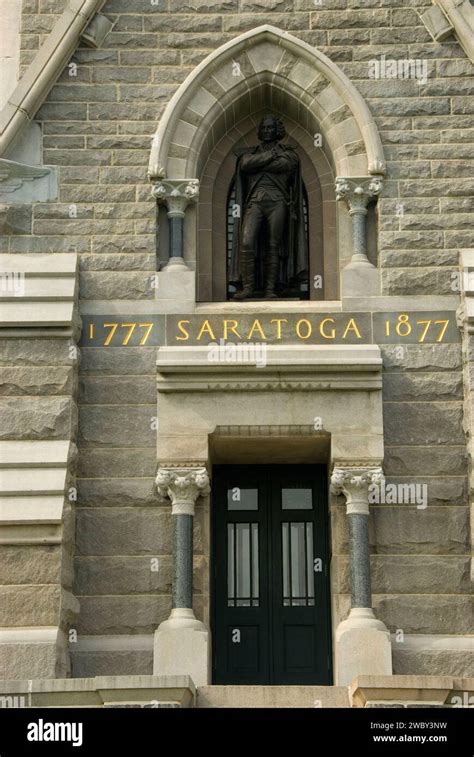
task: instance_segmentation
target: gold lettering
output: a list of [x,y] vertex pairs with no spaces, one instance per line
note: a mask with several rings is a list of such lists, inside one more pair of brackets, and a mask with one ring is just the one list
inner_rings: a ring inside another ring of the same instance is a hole
[[237,320],[223,320],[223,337],[225,341],[228,337],[228,332],[231,332],[239,338],[241,337],[237,330],[238,322]]
[[216,340],[216,338],[213,331],[209,321],[210,320],[206,319],[203,324],[197,337],[198,342],[201,338],[204,332],[206,332],[211,336],[213,340]]
[[180,340],[185,341],[189,339],[189,333],[184,327],[182,324],[188,324],[191,322],[188,320],[182,320],[178,321],[178,328],[180,331],[184,336],[176,336],[176,341]]
[[253,324],[247,337],[249,340],[252,336],[254,331],[257,330],[259,331],[262,339],[266,341],[267,338],[264,333],[260,323],[258,319],[256,319]]
[[[296,326],[296,330],[297,334],[300,339],[307,339],[311,336],[312,330],[311,322],[306,319],[301,319],[297,322]],[[300,324],[306,324],[307,326],[307,332],[306,336],[302,335],[302,333],[300,333]]]
[[357,338],[361,339],[362,338],[358,328],[354,319],[352,318],[351,318],[348,323],[346,328],[343,334],[342,339],[345,339],[348,332],[352,331],[356,334]]
[[288,319],[271,319],[270,323],[276,323],[277,325],[277,339],[279,340],[282,338],[281,333],[281,325],[283,322],[288,323]]
[[320,334],[323,338],[328,339],[334,339],[336,332],[334,328],[331,328],[328,334],[324,329],[325,323],[330,323],[335,324],[335,320],[332,318],[325,318],[320,324],[319,328]]

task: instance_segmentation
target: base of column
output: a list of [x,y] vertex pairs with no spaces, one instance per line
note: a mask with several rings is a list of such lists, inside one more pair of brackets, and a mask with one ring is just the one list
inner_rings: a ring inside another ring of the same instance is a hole
[[170,257],[168,261],[162,270],[167,271],[180,268],[185,270],[189,270],[189,268],[185,261],[183,257],[179,256]]
[[361,297],[376,296],[380,295],[381,284],[380,283],[380,271],[368,262],[351,262],[342,270],[341,281],[341,293],[343,297]]
[[170,617],[159,626],[154,635],[153,675],[189,675],[196,686],[208,685],[210,681],[210,634],[206,626],[201,621],[197,620],[192,609],[176,608],[171,611]]
[[353,608],[350,612],[348,618],[340,623],[336,631],[335,639],[336,677],[336,685],[348,685],[359,675],[392,675],[392,655],[390,633],[383,622],[376,619],[371,608]]

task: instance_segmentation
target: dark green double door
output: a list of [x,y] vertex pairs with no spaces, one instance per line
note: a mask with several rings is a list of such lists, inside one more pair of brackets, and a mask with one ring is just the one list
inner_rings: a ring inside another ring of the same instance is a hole
[[314,465],[288,466],[228,466],[214,466],[213,485],[213,683],[218,684],[331,684],[331,669],[326,474],[326,467]]

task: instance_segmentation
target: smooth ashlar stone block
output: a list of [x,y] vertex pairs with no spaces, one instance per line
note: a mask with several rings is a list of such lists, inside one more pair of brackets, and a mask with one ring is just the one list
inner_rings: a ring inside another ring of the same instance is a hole
[[92,377],[84,376],[80,383],[79,401],[81,405],[88,404],[96,405],[101,404],[118,404],[153,403],[156,399],[156,380],[155,376],[137,377]]
[[139,634],[153,633],[159,624],[168,617],[171,607],[171,597],[162,595],[133,596],[129,595],[119,596],[81,597],[81,613],[77,622],[77,628],[79,635],[90,634],[126,634],[130,633]]
[[100,376],[117,375],[133,376],[146,374],[156,376],[156,347],[142,347],[119,347],[95,348],[81,348],[81,357],[80,374],[96,374]]
[[79,438],[78,446],[86,446],[90,447],[103,446],[118,447],[116,446],[133,447],[151,446],[156,442],[157,425],[157,412],[156,405],[127,406],[95,406],[91,407],[85,406],[80,407]]
[[[149,594],[171,594],[174,563],[172,555],[145,556],[75,557],[75,591],[78,595]],[[194,590],[198,593],[202,592],[207,568],[207,559],[203,556],[199,555],[194,558]]]
[[72,437],[75,433],[77,425],[77,407],[71,399],[61,398],[17,398],[4,399],[0,400],[0,410],[2,417],[2,423],[0,429],[0,438],[5,439],[63,439]]
[[151,647],[149,650],[105,651],[78,652],[71,646],[71,660],[72,676],[76,678],[90,678],[98,676],[147,675],[153,675],[153,653]]
[[81,448],[78,458],[77,478],[85,478],[130,477],[152,477],[156,474],[157,458],[155,446],[148,448],[109,449],[105,448]]
[[461,445],[452,447],[444,446],[440,448],[433,446],[422,447],[398,446],[385,446],[384,471],[387,476],[411,476],[416,475],[421,471],[430,476],[440,476],[449,475],[454,476],[467,474],[468,457],[466,448]]
[[94,509],[86,508],[78,508],[76,516],[76,555],[147,555],[154,556],[171,553],[172,537],[172,523],[170,510],[129,509],[107,508]]
[[133,479],[121,478],[102,478],[98,479],[88,478],[77,480],[78,496],[77,502],[79,506],[118,507],[138,507],[164,505],[162,498],[158,496],[155,486],[154,477]]
[[463,418],[463,407],[461,403],[425,403],[385,402],[384,407],[384,420],[385,440],[386,444],[447,444],[462,445],[465,440],[462,424]]

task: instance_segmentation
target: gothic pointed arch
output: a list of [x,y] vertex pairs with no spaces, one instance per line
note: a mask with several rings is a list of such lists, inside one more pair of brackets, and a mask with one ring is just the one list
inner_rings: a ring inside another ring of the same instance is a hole
[[198,177],[210,154],[219,140],[245,116],[261,107],[262,97],[275,108],[284,101],[287,114],[305,127],[309,134],[323,134],[323,147],[333,163],[336,176],[384,175],[385,165],[382,145],[375,122],[362,96],[338,66],[315,48],[288,33],[271,26],[264,25],[241,35],[220,47],[197,66],[178,89],[164,111],[153,140],[149,166],[149,178],[167,177],[175,179]]

